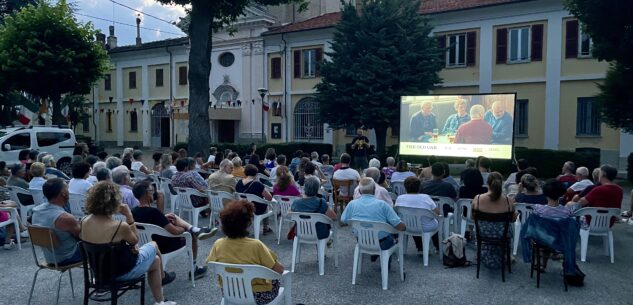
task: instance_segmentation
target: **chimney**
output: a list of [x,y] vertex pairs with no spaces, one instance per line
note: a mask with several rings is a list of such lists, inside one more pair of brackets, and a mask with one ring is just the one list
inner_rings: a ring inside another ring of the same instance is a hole
[[142,45],[142,41],[140,35],[140,24],[141,22],[140,15],[141,14],[137,15],[136,22],[137,35],[136,40],[136,46],[140,46]]
[[112,25],[110,26],[109,27],[109,35],[107,38],[107,45],[108,49],[113,49],[117,47],[117,38],[118,37],[114,36],[114,26]]
[[96,39],[96,42],[101,46],[105,48],[105,43],[106,35],[102,33],[100,31],[95,35]]

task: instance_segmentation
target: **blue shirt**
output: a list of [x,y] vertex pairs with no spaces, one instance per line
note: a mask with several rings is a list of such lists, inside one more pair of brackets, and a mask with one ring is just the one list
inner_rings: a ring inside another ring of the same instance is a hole
[[410,139],[414,141],[419,141],[419,137],[425,135],[425,132],[432,132],[437,126],[436,118],[435,114],[431,113],[431,114],[427,116],[423,115],[421,111],[414,114],[411,119],[410,124]]
[[502,117],[498,119],[493,115],[492,111],[488,110],[484,116],[484,120],[489,123],[493,131],[491,144],[512,144],[512,135],[513,121],[509,113],[505,112]]
[[447,118],[447,119],[443,128],[441,132],[441,134],[446,134],[450,133],[454,134],[456,133],[458,128],[463,124],[469,121],[470,121],[470,116],[467,114],[461,117],[456,113],[451,115]]
[[[316,213],[325,214],[328,208],[328,206],[324,199],[316,197],[309,197],[295,200],[292,204],[291,211],[296,212],[312,213]],[[317,235],[318,239],[323,239],[329,236],[330,225],[322,223],[317,223],[316,226]]]
[[[401,220],[392,207],[388,204],[372,195],[363,194],[360,198],[350,201],[344,211],[341,217],[341,222],[346,222],[350,220],[370,221],[387,223],[394,227],[401,223]],[[386,232],[380,232],[378,237],[383,238],[389,234]]]

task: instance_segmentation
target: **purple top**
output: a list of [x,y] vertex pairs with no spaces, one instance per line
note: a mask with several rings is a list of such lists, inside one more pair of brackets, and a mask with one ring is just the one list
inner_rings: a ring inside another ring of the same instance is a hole
[[294,184],[289,184],[284,191],[280,191],[278,184],[273,185],[273,192],[272,190],[273,195],[288,196],[301,196],[301,192],[299,190]]

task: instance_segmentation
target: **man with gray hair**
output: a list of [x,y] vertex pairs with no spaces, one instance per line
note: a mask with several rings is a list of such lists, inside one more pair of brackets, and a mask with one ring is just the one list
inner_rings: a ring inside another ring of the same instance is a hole
[[97,161],[92,167],[92,170],[90,175],[87,180],[94,185],[95,184],[99,181],[97,177],[96,176],[97,171],[98,171],[101,169],[107,169],[106,163],[101,161]]
[[492,129],[492,144],[512,144],[512,135],[513,121],[511,115],[505,111],[506,109],[505,103],[502,101],[495,101],[492,105],[490,110],[487,111],[484,116],[485,121],[491,125]]
[[[384,201],[379,199],[374,196],[376,184],[372,178],[365,177],[360,180],[358,188],[361,195],[360,198],[350,201],[343,213],[340,220],[345,223],[351,220],[370,221],[385,223],[389,224],[398,230],[403,231],[407,228],[392,207]],[[394,236],[385,232],[379,232],[379,239],[381,250],[388,250],[396,244]],[[372,261],[376,260],[378,256],[372,256]]]
[[113,157],[108,157],[105,162],[108,169],[112,170],[117,167],[122,165],[122,160],[117,157],[111,156]]
[[319,162],[319,156],[318,152],[314,151],[311,154],[310,158],[312,163],[316,165],[318,167],[322,166],[322,164],[323,163]]
[[589,186],[593,186],[593,182],[589,178],[589,171],[587,167],[580,167],[576,169],[576,179],[577,181],[568,188],[564,196],[565,202],[569,202],[575,195],[579,194],[583,191]]
[[[375,183],[374,191],[373,195],[378,199],[383,200],[391,206],[393,206],[393,201],[389,193],[385,188],[378,184],[380,177],[380,171],[374,167],[370,167],[365,170],[365,178],[371,178]],[[353,199],[357,199],[361,197],[360,185],[355,188]]]
[[209,189],[216,191],[223,191],[231,193],[235,192],[235,188],[236,182],[235,178],[232,174],[233,170],[233,165],[232,161],[227,159],[223,159],[219,165],[219,169],[212,174],[208,177],[207,182]]
[[120,165],[112,170],[112,181],[120,186],[121,198],[123,204],[127,204],[130,209],[132,209],[139,205],[139,201],[135,197],[132,191],[131,183],[131,179],[128,168],[124,165]]
[[55,176],[66,180],[70,180],[70,178],[63,172],[56,168],[56,162],[54,156],[50,154],[48,154],[43,157],[42,158],[42,162],[46,167],[45,175],[50,176],[54,175]]
[[493,127],[484,120],[484,113],[485,109],[482,105],[476,104],[471,107],[470,112],[470,116],[471,120],[468,122],[463,124],[457,129],[455,143],[460,144],[491,144],[493,132]]
[[108,169],[104,167],[93,171],[95,178],[96,176],[97,182],[103,181],[107,181],[112,182],[111,171]]

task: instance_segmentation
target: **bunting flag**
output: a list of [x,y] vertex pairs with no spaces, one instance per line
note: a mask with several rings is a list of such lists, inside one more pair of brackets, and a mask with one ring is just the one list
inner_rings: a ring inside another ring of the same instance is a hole
[[134,100],[135,99],[130,98],[129,101],[130,104],[133,104]]
[[34,113],[35,112],[33,112],[23,105],[21,105],[19,109],[18,119],[21,124],[28,125],[31,121],[32,116],[33,118]]
[[263,110],[264,111],[268,112],[270,107],[269,106],[268,102],[266,101],[265,100],[262,104]]

